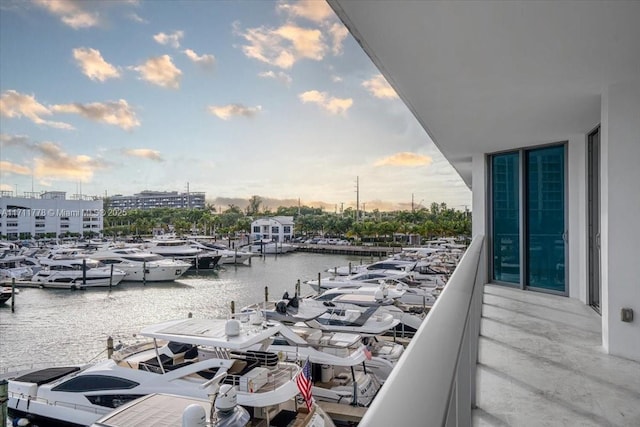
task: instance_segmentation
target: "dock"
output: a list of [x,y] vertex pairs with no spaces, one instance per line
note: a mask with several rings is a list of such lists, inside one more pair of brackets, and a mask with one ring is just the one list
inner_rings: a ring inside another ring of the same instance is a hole
[[347,255],[367,257],[374,257],[385,258],[389,256],[402,251],[401,247],[362,246],[340,245],[329,245],[307,244],[296,244],[297,250],[301,252],[305,252],[325,254],[332,254]]
[[364,407],[348,405],[322,401],[316,401],[317,404],[326,412],[329,417],[335,421],[351,423],[359,423],[364,416],[368,408]]

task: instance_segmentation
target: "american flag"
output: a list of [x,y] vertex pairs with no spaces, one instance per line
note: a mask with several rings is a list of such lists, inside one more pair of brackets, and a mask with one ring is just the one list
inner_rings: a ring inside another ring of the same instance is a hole
[[308,410],[311,411],[313,400],[312,393],[311,370],[311,366],[308,357],[300,372],[296,378],[296,382],[299,390],[305,400],[306,405]]

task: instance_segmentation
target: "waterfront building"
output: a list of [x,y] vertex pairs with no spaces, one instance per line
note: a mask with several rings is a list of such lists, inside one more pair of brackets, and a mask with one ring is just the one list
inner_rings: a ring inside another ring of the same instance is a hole
[[190,192],[180,193],[176,191],[165,192],[159,191],[150,191],[146,190],[131,196],[126,196],[118,194],[109,197],[109,207],[113,209],[120,209],[124,210],[137,209],[145,210],[162,207],[175,208],[205,208],[205,192]]
[[292,216],[277,216],[275,217],[255,219],[251,225],[251,236],[253,241],[264,240],[279,242],[289,242],[293,236],[294,230],[294,220]]
[[[391,425],[399,410],[406,425],[640,425],[640,295],[639,288],[640,196],[640,48],[640,1],[553,1],[395,2],[328,0],[330,5],[472,192],[475,267],[467,267],[471,280],[456,271],[395,374],[389,378],[363,420],[367,426]],[[477,309],[467,303],[468,324],[459,304],[464,298],[446,293],[450,286],[472,291],[476,282],[480,293]],[[428,330],[445,309],[464,318],[459,332],[452,324],[459,319],[451,316],[439,324],[443,331]],[[418,371],[425,363],[438,369]],[[448,360],[460,361],[448,371]],[[438,353],[439,349],[453,349],[451,353]],[[457,343],[449,337],[460,332]]]
[[58,191],[52,191],[41,193],[29,192],[19,196],[9,191],[2,191],[0,195],[0,233],[3,239],[11,240],[37,238],[55,238],[69,236],[96,236],[101,234],[103,229],[103,200],[99,198],[76,195],[71,199],[67,199],[66,192]]

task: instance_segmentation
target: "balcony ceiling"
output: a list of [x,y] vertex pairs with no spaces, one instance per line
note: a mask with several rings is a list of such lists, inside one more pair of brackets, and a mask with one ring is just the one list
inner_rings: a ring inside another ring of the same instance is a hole
[[571,134],[585,134],[599,123],[601,94],[609,84],[640,78],[640,1],[524,1],[520,2],[482,1],[373,1],[327,0],[334,10],[467,184],[471,186],[471,158],[473,154],[492,152],[518,147],[565,140]]

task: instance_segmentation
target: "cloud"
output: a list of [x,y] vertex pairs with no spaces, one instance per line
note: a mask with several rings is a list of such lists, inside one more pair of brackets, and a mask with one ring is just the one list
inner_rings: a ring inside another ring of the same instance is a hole
[[6,161],[0,161],[0,171],[3,173],[23,175],[27,175],[31,174],[31,170],[27,167]]
[[349,34],[347,28],[343,24],[339,23],[335,23],[330,26],[328,31],[331,36],[332,42],[332,52],[334,55],[338,55],[342,54],[342,50],[343,42]]
[[300,17],[305,18],[316,23],[321,23],[334,16],[335,16],[331,8],[325,1],[311,0],[302,0],[292,4],[282,3],[278,4],[277,8],[279,11],[283,11],[287,13],[292,17]]
[[86,6],[91,4],[91,2],[82,2],[70,0],[34,0],[34,4],[45,9],[50,13],[60,18],[63,23],[74,29],[88,28],[96,26],[99,24],[99,18],[97,13],[85,10]]
[[60,129],[70,130],[75,128],[69,124],[61,122],[49,121],[45,120],[40,116],[48,116],[52,115],[52,111],[47,107],[41,104],[36,100],[34,95],[28,95],[22,94],[14,90],[7,90],[0,97],[0,116],[10,118],[16,118],[25,117],[29,119],[33,122],[39,125],[44,125]]
[[426,166],[430,165],[434,161],[431,157],[414,153],[406,152],[401,152],[390,156],[386,157],[375,162],[373,166],[408,166],[412,167],[419,166]]
[[343,82],[343,78],[337,75],[332,75],[331,78],[332,82],[337,83]]
[[108,79],[121,77],[117,68],[105,61],[98,50],[90,48],[77,48],[72,51],[77,64],[81,69],[84,74],[92,80],[96,80],[103,82]]
[[108,167],[108,163],[85,155],[72,155],[64,152],[58,144],[51,142],[31,142],[26,138],[3,135],[1,140],[4,144],[8,144],[26,149],[34,153],[33,160],[33,173],[35,177],[39,179],[56,180],[75,180],[90,181],[95,171]]
[[53,111],[61,113],[67,113],[78,114],[90,120],[117,126],[125,130],[130,130],[140,125],[135,113],[129,105],[126,100],[121,99],[117,101],[102,103],[80,104],[78,103],[55,105],[51,107]]
[[209,54],[197,55],[192,49],[187,49],[182,52],[191,60],[191,61],[206,68],[210,68],[214,63],[215,59],[214,55]]
[[258,77],[275,79],[287,85],[288,87],[292,82],[292,77],[288,74],[282,71],[277,72],[277,73],[273,71],[268,71],[266,72],[262,72],[257,75],[260,76]]
[[270,65],[289,70],[299,59],[309,59],[318,61],[323,59],[328,49],[321,31],[317,29],[309,29],[296,26],[292,24],[288,24],[275,29],[263,27],[248,29],[240,35],[249,43],[241,48],[247,57],[261,61]]
[[250,118],[255,116],[260,112],[262,108],[261,106],[251,107],[246,107],[240,104],[230,104],[223,106],[209,106],[208,109],[210,113],[219,118],[223,120],[228,120],[232,117],[237,116],[242,116]]
[[180,80],[182,73],[173,63],[171,57],[168,55],[163,55],[161,56],[148,59],[145,63],[137,67],[133,67],[133,70],[138,71],[142,79],[156,85],[167,88],[179,89]]
[[299,99],[304,103],[315,103],[328,112],[332,114],[338,114],[345,113],[353,104],[353,99],[349,98],[341,98],[331,97],[325,92],[320,92],[316,90],[311,90],[300,94]]
[[139,16],[137,13],[133,12],[129,14],[126,17],[135,22],[146,24],[148,23],[148,21]]
[[159,162],[163,162],[164,160],[161,155],[159,151],[151,149],[127,149],[123,151],[125,154],[130,156],[144,158],[155,161]]
[[374,96],[378,98],[387,99],[394,99],[398,98],[398,96],[394,89],[390,86],[384,77],[380,73],[370,79],[363,82],[362,85]]
[[171,34],[161,33],[163,32],[157,34],[152,37],[158,43],[164,45],[169,45],[177,49],[180,47],[180,40],[184,37],[184,32],[179,30],[174,32]]

